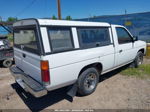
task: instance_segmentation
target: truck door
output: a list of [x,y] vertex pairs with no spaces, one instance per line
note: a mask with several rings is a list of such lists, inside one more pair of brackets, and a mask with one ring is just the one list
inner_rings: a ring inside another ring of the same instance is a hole
[[133,39],[130,33],[123,27],[115,27],[116,39],[115,37],[116,41],[116,64],[115,62],[116,66],[118,66],[124,64],[125,64],[131,61],[135,58],[134,55],[134,46]]

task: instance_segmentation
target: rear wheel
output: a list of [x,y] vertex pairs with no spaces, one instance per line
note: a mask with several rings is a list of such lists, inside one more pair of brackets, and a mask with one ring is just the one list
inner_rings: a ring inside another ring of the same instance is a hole
[[80,77],[79,75],[78,84],[78,93],[83,96],[89,95],[93,93],[95,90],[97,86],[99,79],[99,75],[98,71],[94,68],[89,68],[87,69],[81,73]]
[[144,55],[141,51],[139,52],[138,52],[135,60],[134,63],[135,68],[137,68],[143,63],[143,59]]
[[11,66],[12,66],[12,60],[11,59],[7,59],[3,61],[3,66],[7,68]]

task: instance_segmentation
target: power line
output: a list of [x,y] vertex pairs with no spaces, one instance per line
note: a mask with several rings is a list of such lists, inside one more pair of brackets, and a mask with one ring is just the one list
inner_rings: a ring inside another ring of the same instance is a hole
[[23,13],[34,4],[37,0],[33,0],[29,3],[31,4],[29,4],[19,12],[17,13],[15,17],[17,17],[21,15]]

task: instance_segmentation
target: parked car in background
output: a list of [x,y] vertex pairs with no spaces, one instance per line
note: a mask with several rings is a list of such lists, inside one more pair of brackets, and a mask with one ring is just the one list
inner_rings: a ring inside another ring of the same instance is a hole
[[88,95],[94,92],[98,84],[100,75],[102,75],[113,70],[128,64],[133,63],[136,68],[143,63],[143,57],[146,52],[146,43],[142,41],[138,41],[137,38],[133,37],[129,31],[125,27],[118,25],[112,25],[108,23],[90,22],[69,21],[59,20],[37,19],[28,19],[26,20],[21,20],[13,24],[14,30],[14,56],[16,65],[10,68],[10,70],[15,78],[17,83],[28,92],[32,94],[36,97],[40,97],[46,95],[50,91],[70,85],[75,84],[77,85],[77,92],[82,95]]
[[11,46],[9,41],[8,40],[6,36],[0,36],[0,61],[4,67],[10,67],[13,63],[13,50],[12,46]]
[[0,25],[0,64],[1,64],[5,67],[10,67],[13,63],[13,48],[12,48],[13,46],[11,45],[10,38],[8,38],[11,33],[12,35],[12,24],[14,23],[10,22],[2,22],[1,20]]

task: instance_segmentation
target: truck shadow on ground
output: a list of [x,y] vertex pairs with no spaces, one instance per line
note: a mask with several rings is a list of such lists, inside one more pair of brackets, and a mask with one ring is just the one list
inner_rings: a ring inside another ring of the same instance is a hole
[[[72,100],[70,99],[72,98],[67,95],[67,89],[68,91],[67,87],[63,88],[53,91],[49,92],[49,94],[41,98],[36,98],[34,97],[30,94],[24,91],[19,85],[15,83],[16,84],[12,84],[12,88],[16,90],[17,93],[23,101],[31,111],[40,111],[59,102],[63,100],[67,100],[70,101],[70,104]],[[126,67],[123,67],[108,73],[100,77],[100,83],[116,75],[122,71],[123,70],[127,68],[129,66],[124,66]],[[81,96],[76,96],[79,97]]]

